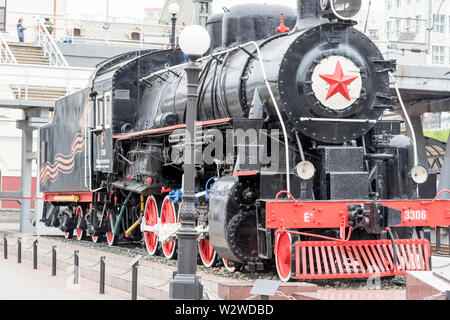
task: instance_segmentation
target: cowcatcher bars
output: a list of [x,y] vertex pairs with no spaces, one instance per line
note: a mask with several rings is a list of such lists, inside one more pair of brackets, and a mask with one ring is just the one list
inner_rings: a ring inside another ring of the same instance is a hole
[[[450,222],[450,201],[437,200],[442,193],[450,191],[444,190],[431,201],[417,200],[402,201],[358,202],[343,201],[339,202],[298,202],[290,193],[283,191],[278,194],[274,202],[266,202],[266,229],[276,229],[274,252],[278,263],[284,259],[278,258],[282,253],[285,257],[294,279],[326,279],[383,277],[403,275],[408,271],[430,271],[432,267],[431,262],[431,245],[429,239],[395,239],[390,228],[407,227],[416,227],[418,231],[424,228],[449,226]],[[350,241],[352,231],[358,228],[364,229],[370,234],[388,236],[386,240],[370,240]],[[301,229],[339,229],[340,238],[334,238],[312,233],[300,232]],[[319,239],[322,241],[298,241],[301,236],[311,239]],[[286,194],[293,200],[279,200],[280,194]],[[288,252],[285,246],[287,242],[291,247]],[[290,242],[285,241],[288,234]],[[290,253],[291,259],[287,257]],[[430,238],[425,234],[425,238]]]

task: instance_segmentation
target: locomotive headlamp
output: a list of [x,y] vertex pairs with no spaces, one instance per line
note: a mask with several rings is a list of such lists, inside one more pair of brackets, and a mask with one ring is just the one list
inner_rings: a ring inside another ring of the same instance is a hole
[[335,18],[343,20],[349,20],[353,18],[360,12],[362,4],[361,5],[361,0],[321,0],[322,15],[327,18],[331,19]]
[[418,184],[422,184],[426,182],[428,179],[429,174],[425,167],[419,165],[419,166],[414,167],[411,172],[411,177],[414,182]]
[[169,6],[168,10],[171,15],[176,15],[178,14],[180,10],[180,5],[179,7],[178,3],[175,2],[173,3]]
[[204,28],[198,25],[193,25],[186,27],[180,35],[179,41],[181,50],[190,58],[196,58],[200,57],[206,53],[210,47],[211,40],[208,31]]
[[305,181],[307,181],[313,178],[316,170],[314,166],[311,162],[307,161],[303,161],[296,166],[295,171],[296,176]]

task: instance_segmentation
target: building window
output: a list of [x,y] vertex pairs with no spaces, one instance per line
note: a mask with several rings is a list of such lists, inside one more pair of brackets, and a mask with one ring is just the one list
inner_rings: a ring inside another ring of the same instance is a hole
[[444,64],[445,62],[445,47],[443,46],[433,46],[432,51],[432,63],[435,64]]
[[398,18],[395,22],[395,37],[397,40],[400,36],[401,26],[401,20],[399,19]]
[[111,128],[112,109],[111,93],[109,92],[105,94],[105,113],[104,117],[105,123],[105,128],[107,129]]
[[415,28],[415,32],[418,33],[420,32],[421,24],[421,17],[419,14],[417,17],[416,15]]
[[7,0],[0,0],[0,31],[5,31],[6,29],[6,14]]
[[392,0],[386,0],[386,6],[387,10],[393,9],[392,8]]
[[433,31],[437,33],[444,33],[445,31],[445,15],[441,15],[433,14]]
[[105,123],[105,111],[104,98],[102,97],[97,97],[95,113],[95,121],[96,129],[99,129],[103,127]]

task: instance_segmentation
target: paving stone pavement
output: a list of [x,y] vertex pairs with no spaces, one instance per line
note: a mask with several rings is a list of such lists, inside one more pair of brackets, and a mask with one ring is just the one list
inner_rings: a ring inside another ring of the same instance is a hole
[[22,260],[22,264],[18,264],[15,256],[7,260],[0,258],[0,300],[130,300],[130,294],[126,292],[111,288],[107,288],[105,295],[100,295],[98,283],[81,278],[79,285],[73,285],[73,274],[68,272],[62,272],[58,269],[57,276],[51,277],[51,269],[40,265],[38,270],[33,270],[31,260]]

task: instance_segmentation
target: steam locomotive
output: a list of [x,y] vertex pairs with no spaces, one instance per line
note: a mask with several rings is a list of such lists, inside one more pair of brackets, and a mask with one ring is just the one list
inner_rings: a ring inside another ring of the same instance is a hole
[[[373,41],[355,28],[352,19],[361,9],[361,0],[298,0],[298,11],[279,5],[242,4],[209,18],[207,28],[212,40],[209,53],[200,60],[196,154],[196,206],[198,217],[198,249],[201,263],[210,268],[220,261],[229,269],[242,268],[252,272],[275,268],[283,281],[295,279],[350,278],[404,274],[408,270],[431,270],[429,228],[448,224],[448,201],[418,199],[418,185],[427,181],[428,173],[415,162],[414,143],[401,133],[401,121],[382,121],[384,112],[396,107],[398,100],[390,95],[390,73],[395,72],[395,61],[385,60]],[[53,122],[40,130],[40,182],[46,203],[43,218],[45,225],[61,229],[68,239],[75,235],[80,241],[89,235],[94,242],[143,241],[150,255],[162,254],[172,260],[177,254],[177,233],[183,192],[183,166],[185,158],[187,86],[185,55],[176,48],[172,50],[153,50],[132,52],[115,57],[98,66],[88,88],[57,100]],[[419,239],[412,239],[413,228],[418,231]]]

